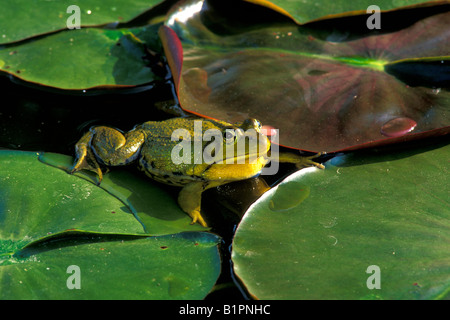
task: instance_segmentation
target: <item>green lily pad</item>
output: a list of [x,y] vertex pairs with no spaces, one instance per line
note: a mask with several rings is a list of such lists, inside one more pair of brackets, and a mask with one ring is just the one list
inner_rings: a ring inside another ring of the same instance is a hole
[[[220,34],[203,21],[210,15],[215,13],[220,22],[220,15],[198,1],[186,1],[172,12],[160,33],[174,78],[181,107],[189,112],[234,123],[252,117],[271,127],[279,129],[279,144],[300,150],[333,152],[368,147],[450,133],[450,120],[448,110],[450,106],[449,78],[450,44],[447,23],[450,17],[449,11],[435,14],[409,25],[385,34],[370,34],[351,41],[335,39],[331,32],[322,34],[318,26],[314,29],[303,28],[294,23],[281,25],[277,23],[254,30],[246,30],[233,34]],[[397,18],[407,15],[406,11],[399,11]],[[332,21],[338,26],[343,20],[337,18]],[[368,29],[365,23],[355,29]],[[184,18],[185,11],[190,12],[189,18]]]
[[[260,299],[448,299],[450,294],[450,211],[448,177],[448,165],[450,148],[448,144],[410,151],[360,153],[336,157],[328,162],[325,170],[311,168],[302,170],[286,179],[279,187],[269,191],[248,210],[237,229],[233,244],[232,258],[235,273],[251,295]],[[279,189],[289,190],[291,200],[278,197]],[[309,188],[306,197],[304,189]],[[277,206],[278,201],[284,202]]]
[[[148,55],[148,48],[157,52],[161,50],[156,31],[159,25],[151,25],[145,28],[130,30],[126,29],[116,30],[86,28],[66,31],[50,35],[42,38],[13,45],[0,47],[0,70],[27,82],[64,89],[86,89],[94,87],[127,86],[134,86],[162,79],[152,71]],[[142,41],[139,37],[140,36],[147,41]]]
[[107,192],[91,183],[44,164],[37,160],[40,153],[18,151],[0,150],[0,241],[4,243],[10,241],[11,246],[16,247],[19,242],[21,247],[38,240],[69,230],[74,230],[110,234],[120,233],[129,234],[145,234],[144,228],[127,207],[118,199],[112,196]]
[[93,242],[79,237],[69,240],[43,244],[15,251],[13,256],[4,263],[0,263],[0,299],[121,299],[159,299],[163,300],[202,299],[209,293],[216,281],[220,272],[220,259],[217,247],[219,240],[217,236],[206,233],[186,233],[159,237],[147,237],[133,240],[124,238],[113,240]]
[[[191,218],[180,209],[174,198],[148,179],[137,174],[118,171],[106,175],[101,187],[97,187],[95,178],[84,173],[78,173],[71,175],[66,172],[73,162],[73,158],[58,154],[0,150],[0,240],[11,241],[13,248],[17,242],[23,245],[69,230],[113,234],[140,234],[163,235],[187,231],[195,231],[208,230],[201,226],[191,224]],[[58,166],[61,170],[45,164],[41,161]]]
[[2,4],[2,9],[0,12],[0,44],[17,41],[52,32],[68,28],[68,19],[70,28],[73,23],[71,17],[76,13],[70,6],[77,6],[80,10],[79,21],[81,27],[100,25],[116,22],[126,22],[164,1],[160,0],[133,0],[129,1],[117,0],[112,0],[107,2],[100,0],[74,0],[52,1],[38,0],[34,1],[23,0],[7,1]]
[[[189,231],[204,231],[209,229],[197,224],[191,224],[192,219],[185,213],[181,209],[178,205],[175,197],[162,188],[162,185],[151,180],[144,173],[121,170],[118,168],[113,168],[109,173],[105,174],[99,187],[121,201],[134,215],[143,225],[146,231],[152,235],[164,235]],[[52,153],[42,153],[39,158],[43,163],[62,169],[61,173],[69,176],[67,173],[73,165],[74,161],[72,157],[64,155]],[[85,179],[93,184],[97,185],[97,178],[91,174],[83,171],[73,175]]]
[[[0,288],[0,299],[202,299],[212,288],[220,272],[220,259],[217,247],[218,237],[209,233],[193,232],[148,238],[147,229],[156,233],[206,230],[202,227],[190,224],[190,219],[167,194],[156,192],[158,187],[148,188],[144,180],[124,172],[107,174],[101,188],[95,185],[95,178],[85,173],[70,175],[64,171],[74,160],[70,157],[57,154],[0,150]],[[81,289],[70,289],[72,282],[70,266],[76,266],[81,274]],[[153,201],[162,209],[143,221],[152,221],[146,228],[140,223],[140,217],[155,208]],[[164,201],[164,206],[157,201]]]

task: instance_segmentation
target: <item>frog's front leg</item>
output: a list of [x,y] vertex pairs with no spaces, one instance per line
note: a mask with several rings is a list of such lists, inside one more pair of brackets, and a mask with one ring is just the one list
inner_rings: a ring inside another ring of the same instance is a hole
[[327,153],[323,152],[320,152],[311,156],[301,156],[297,154],[291,153],[285,153],[283,152],[278,154],[278,162],[290,163],[294,163],[298,169],[300,169],[306,167],[314,166],[321,169],[322,169],[326,168],[321,164],[314,161],[313,160]]
[[102,181],[102,172],[99,163],[109,166],[117,166],[129,163],[138,157],[140,148],[146,139],[143,131],[137,128],[124,134],[113,128],[101,126],[91,128],[76,144],[76,161],[70,172],[71,173],[84,169],[92,171],[98,175],[99,183]]
[[202,226],[207,227],[206,223],[200,212],[201,208],[201,194],[206,190],[226,183],[228,182],[216,181],[209,181],[205,182],[192,182],[184,186],[180,192],[178,198],[178,202],[180,206],[192,219],[192,224],[195,224],[197,222],[201,224]]

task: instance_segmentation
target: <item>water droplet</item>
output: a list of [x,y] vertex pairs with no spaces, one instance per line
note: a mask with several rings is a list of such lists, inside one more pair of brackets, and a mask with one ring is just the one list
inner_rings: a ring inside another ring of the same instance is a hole
[[399,117],[390,120],[385,123],[381,128],[381,134],[388,137],[397,137],[402,136],[412,131],[416,127],[417,123],[413,120],[409,118],[405,117]]
[[323,226],[323,227],[327,229],[332,228],[337,225],[337,217],[329,217],[321,219],[322,220],[318,222]]
[[336,246],[338,242],[338,240],[335,236],[331,235],[328,235],[329,240],[330,238],[331,244],[331,245]]
[[269,202],[269,208],[273,211],[285,211],[293,208],[297,206],[302,202],[309,196],[310,192],[310,187],[298,182],[294,181],[290,181],[279,185],[276,190]]

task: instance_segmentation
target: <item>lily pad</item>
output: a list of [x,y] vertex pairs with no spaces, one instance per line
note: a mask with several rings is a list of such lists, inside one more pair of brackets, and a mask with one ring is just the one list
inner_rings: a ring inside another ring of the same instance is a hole
[[[248,210],[237,229],[233,243],[232,258],[235,273],[252,296],[261,299],[448,299],[450,294],[450,211],[448,179],[448,166],[450,146],[447,142],[425,148],[386,153],[379,151],[352,154],[336,157],[326,163],[326,170],[311,168],[301,170],[286,179],[280,186],[269,191]],[[289,191],[291,200],[279,197],[277,193],[282,188]]]
[[[331,37],[317,38],[311,29],[302,28],[293,23],[262,28],[231,35],[221,35],[210,30],[207,24],[203,24],[203,17],[208,15],[208,7],[201,1],[186,1],[170,15],[160,34],[177,87],[177,91],[181,106],[189,112],[230,122],[237,122],[249,117],[258,118],[263,124],[279,129],[279,141],[282,145],[302,150],[331,152],[361,148],[450,133],[449,107],[450,103],[448,72],[450,45],[447,22],[450,17],[448,12],[432,15],[409,26],[389,33],[366,36],[350,41],[337,41]],[[335,19],[336,26],[340,24],[341,19]]]
[[[61,169],[68,169],[73,162],[73,158],[64,155],[16,151],[0,150],[0,219],[1,223],[0,236],[1,241],[12,241],[11,246],[20,243],[22,247],[30,243],[68,230],[112,234],[141,234],[162,235],[188,231],[208,230],[200,226],[191,224],[191,218],[180,209],[172,196],[144,177],[120,171],[107,174],[101,188],[97,186],[94,178],[83,173],[72,175]],[[41,160],[61,168],[57,169],[38,160],[39,156]]]
[[[151,49],[157,52],[161,51],[156,31],[159,25],[152,25],[138,29],[128,29],[114,30],[90,28],[76,29],[53,34],[42,38],[13,45],[0,47],[0,70],[20,79],[37,84],[64,89],[86,89],[94,87],[133,86],[152,82],[161,79],[161,75],[155,74],[152,68],[151,58],[147,50]],[[140,36],[146,41],[140,40]]]
[[[0,12],[0,44],[9,43],[68,28],[68,22],[70,27],[73,27],[73,17],[78,14],[79,8],[79,26],[82,27],[101,25],[117,22],[126,22],[164,1],[161,0],[133,0],[129,1],[117,0],[111,0],[106,3],[101,0],[67,0],[51,1],[39,0],[35,1],[21,0],[9,1],[2,3],[2,9]],[[77,9],[72,8],[77,5]]]
[[[4,150],[0,150],[0,273],[0,299],[202,299],[212,288],[220,272],[220,259],[217,246],[220,237],[203,232],[180,233],[157,237],[149,237],[145,229],[155,230],[156,233],[206,230],[200,226],[190,225],[191,219],[181,211],[167,194],[154,192],[158,187],[148,188],[132,174],[107,174],[101,188],[96,185],[92,176],[81,172],[71,176],[63,170],[74,160],[65,155]],[[164,209],[144,220],[152,223],[144,229],[137,214],[142,216],[155,208],[154,202],[161,208],[160,200],[164,202]],[[71,276],[74,265],[80,273],[81,288],[72,288]]]
[[131,212],[121,201],[95,185],[77,177],[68,174],[38,161],[39,153],[4,150],[0,150],[0,242],[11,241],[11,245],[19,242],[21,247],[38,240],[69,230],[74,230],[110,234],[120,233],[129,234],[145,234],[144,228]]
[[139,239],[100,239],[96,241],[79,237],[42,244],[15,251],[12,257],[0,264],[0,299],[121,299],[177,299],[202,299],[209,293],[216,281],[220,272],[220,259],[217,246],[219,238],[213,234],[203,233],[185,233],[159,237],[143,237]]
[[[164,235],[189,231],[204,231],[209,229],[203,227],[198,224],[191,224],[192,219],[185,213],[181,209],[178,205],[175,197],[166,190],[162,189],[162,185],[151,180],[141,172],[133,172],[114,167],[110,172],[105,175],[99,187],[121,201],[143,225],[147,233],[154,235]],[[67,173],[71,168],[74,162],[72,157],[64,155],[52,153],[44,153],[40,155],[39,160],[49,165],[62,169],[61,173],[69,176]],[[90,181],[91,184],[97,185],[97,178],[85,171],[75,173],[74,176]]]
[[360,14],[365,14],[370,6],[377,5],[383,12],[407,6],[412,7],[426,7],[436,5],[433,1],[409,0],[399,0],[393,1],[387,0],[374,2],[370,0],[345,1],[320,2],[322,1],[298,1],[300,2],[285,0],[245,0],[245,1],[267,7],[283,14],[291,18],[300,24],[323,19],[327,19],[344,16]]

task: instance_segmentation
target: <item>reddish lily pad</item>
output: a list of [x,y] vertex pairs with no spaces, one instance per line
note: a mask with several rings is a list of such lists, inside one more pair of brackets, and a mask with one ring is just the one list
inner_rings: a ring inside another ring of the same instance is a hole
[[[165,27],[159,31],[174,77],[181,106],[189,112],[230,122],[241,121],[248,117],[258,118],[262,123],[280,129],[279,143],[292,148],[313,151],[340,151],[385,144],[450,133],[450,101],[448,67],[450,63],[450,34],[447,24],[450,18],[450,12],[437,14],[421,20],[410,26],[390,33],[362,37],[352,41],[334,42],[314,37],[310,31],[300,28],[296,24],[263,28],[234,35],[218,35],[202,24],[202,15],[207,14],[208,6],[202,6],[202,1],[187,1],[169,16]],[[418,83],[408,74],[417,72],[418,78],[430,80]],[[404,70],[408,64],[419,65],[420,68]],[[442,63],[437,69],[436,62]],[[185,11],[191,14],[186,18]]]

